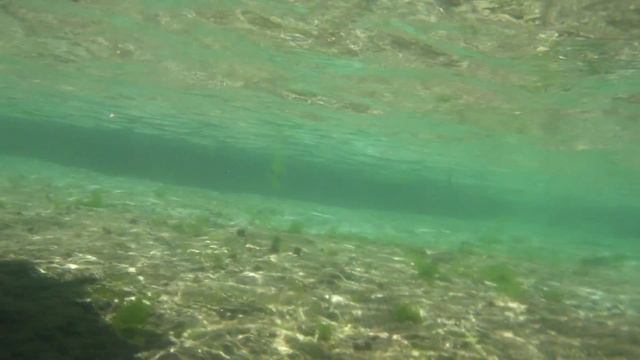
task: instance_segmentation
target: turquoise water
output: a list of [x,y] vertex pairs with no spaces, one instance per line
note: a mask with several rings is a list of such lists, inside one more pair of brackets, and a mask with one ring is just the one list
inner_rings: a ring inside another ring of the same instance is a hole
[[[212,352],[202,358],[514,358],[632,359],[639,357],[638,241],[640,239],[640,7],[633,1],[486,0],[381,1],[0,1],[0,249],[9,272],[19,258],[59,281],[90,275],[99,283],[89,286],[85,296],[97,310],[96,321],[114,326],[114,342],[124,339],[122,355],[138,352],[144,358],[195,359],[198,351]],[[337,277],[369,295],[300,275],[300,283],[322,284],[287,298],[269,297],[267,304],[247,306],[267,293],[298,286],[289,282],[299,274],[316,274],[335,269]],[[443,325],[462,317],[465,308],[497,303],[494,310],[482,308],[459,334],[435,339],[433,334],[448,334]],[[198,287],[231,294],[203,306],[214,295],[193,294]],[[246,324],[220,309],[237,302]],[[256,343],[245,344],[238,326],[256,325],[249,332]],[[246,293],[235,293],[223,285],[246,281]],[[500,310],[505,322],[480,319]],[[230,238],[256,251],[247,256]],[[161,339],[154,342],[140,334],[152,330]],[[175,279],[160,264],[179,269]],[[227,282],[197,285],[221,276]],[[438,302],[452,303],[453,308],[438,309]],[[190,263],[203,261],[202,268],[192,269]],[[202,260],[207,250],[217,258]],[[330,314],[309,309],[330,308]],[[550,345],[554,333],[562,339]]]

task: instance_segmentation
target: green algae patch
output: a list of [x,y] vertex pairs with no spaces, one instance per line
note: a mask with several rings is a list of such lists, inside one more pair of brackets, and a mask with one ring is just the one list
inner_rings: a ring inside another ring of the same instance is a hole
[[428,282],[433,282],[440,273],[440,267],[438,263],[432,259],[429,259],[427,255],[422,248],[413,246],[407,246],[404,250],[407,255],[407,257],[411,262],[419,278]]
[[274,235],[271,240],[270,248],[270,252],[273,253],[278,253],[281,251],[282,247],[282,238],[276,235]]
[[96,189],[91,192],[86,198],[77,201],[77,205],[93,208],[106,208],[106,203],[104,197],[104,191]]
[[440,270],[438,264],[432,261],[424,259],[418,259],[413,261],[418,275],[422,279],[430,282],[435,280]]
[[179,234],[194,237],[198,237],[207,235],[209,231],[210,225],[209,217],[204,215],[200,215],[189,219],[180,220],[170,224],[170,229]]
[[567,294],[559,289],[547,289],[542,292],[542,298],[547,301],[553,303],[559,304],[564,302],[567,298]]
[[305,230],[305,226],[303,222],[299,220],[293,220],[289,225],[286,231],[289,233],[294,234],[302,234]]
[[317,326],[316,332],[317,336],[317,340],[323,342],[330,342],[333,337],[333,329],[331,325],[332,324],[324,323],[319,323]]
[[497,291],[505,295],[517,300],[524,298],[526,296],[526,292],[516,274],[514,270],[506,264],[500,263],[489,265],[481,269],[479,273],[482,279],[495,284]]

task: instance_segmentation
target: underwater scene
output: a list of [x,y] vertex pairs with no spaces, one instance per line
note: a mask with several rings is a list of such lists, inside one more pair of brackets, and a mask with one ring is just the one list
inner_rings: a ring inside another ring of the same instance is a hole
[[0,360],[187,360],[304,359],[567,360],[640,359],[640,3],[636,0],[46,0],[0,0]]

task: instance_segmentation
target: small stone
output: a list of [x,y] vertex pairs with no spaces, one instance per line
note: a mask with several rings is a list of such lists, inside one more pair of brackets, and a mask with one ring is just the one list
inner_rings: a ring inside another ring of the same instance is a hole
[[106,299],[95,299],[91,302],[93,306],[97,311],[102,312],[106,311],[112,308],[113,304],[114,303],[110,300]]
[[260,264],[257,264],[253,266],[252,271],[255,272],[260,272],[264,271],[264,267]]
[[309,341],[290,340],[286,340],[290,347],[294,350],[298,351],[303,354],[305,358],[312,359],[321,359],[325,360],[329,359],[333,359],[334,357],[330,351],[322,345],[318,343]]
[[166,352],[158,357],[157,360],[182,360],[182,358],[177,354],[173,352]]
[[247,230],[245,228],[241,227],[236,230],[236,235],[239,237],[245,238],[247,234]]
[[231,343],[227,342],[222,345],[222,350],[225,355],[230,356],[234,355],[236,351],[235,350],[234,346]]
[[371,351],[373,347],[373,345],[371,341],[367,339],[361,339],[359,340],[354,340],[352,344],[354,351]]
[[297,256],[301,256],[303,252],[303,249],[300,247],[297,246],[293,248],[293,254]]
[[243,285],[250,286],[256,286],[261,284],[263,280],[262,275],[257,273],[246,271],[241,274],[236,278],[236,282]]

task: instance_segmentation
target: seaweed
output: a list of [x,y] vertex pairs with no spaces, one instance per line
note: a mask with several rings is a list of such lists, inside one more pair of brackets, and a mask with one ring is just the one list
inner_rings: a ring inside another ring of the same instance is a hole
[[140,299],[136,299],[136,300],[129,302],[118,308],[111,320],[112,325],[118,330],[123,330],[127,328],[138,328],[145,327],[153,313],[153,310],[151,306]]
[[439,268],[438,264],[432,261],[425,259],[414,259],[414,265],[420,278],[427,281],[434,281],[439,272]]
[[422,248],[414,245],[408,245],[403,249],[407,254],[407,256],[411,261],[414,267],[417,272],[418,277],[422,279],[430,282],[435,280],[440,271],[438,263],[437,263],[431,259],[428,259],[426,254]]
[[503,294],[515,299],[522,299],[525,294],[525,290],[518,279],[516,273],[506,264],[501,263],[489,265],[480,270],[480,275],[483,279],[496,285],[496,289]]
[[168,198],[169,194],[168,189],[163,187],[161,187],[154,189],[152,192],[154,196],[158,199],[164,200]]
[[457,254],[463,256],[471,255],[475,255],[479,253],[478,245],[474,243],[467,241],[463,241],[458,244],[458,246],[456,249]]
[[276,236],[273,236],[271,240],[270,251],[273,253],[278,253],[281,251],[282,245],[282,240],[279,236],[275,235]]
[[317,340],[323,342],[330,342],[333,336],[333,330],[332,326],[328,323],[319,323],[316,328]]
[[335,247],[330,247],[332,248],[323,248],[323,250],[326,254],[329,257],[334,258],[339,257],[341,253],[340,250]]
[[24,188],[28,180],[27,176],[20,174],[12,174],[6,178],[7,182],[9,183],[10,187],[16,190]]
[[302,234],[304,231],[305,226],[303,222],[300,220],[293,220],[289,225],[286,231],[292,234]]
[[198,237],[203,236],[207,234],[209,230],[209,217],[204,215],[200,215],[188,220],[182,220],[175,222],[170,225],[170,228],[174,231],[180,234],[194,237]]
[[594,255],[581,257],[578,262],[578,266],[583,269],[594,268],[615,268],[621,265],[626,261],[627,261],[631,258],[627,255],[621,254],[603,254],[599,255]]
[[553,303],[562,303],[564,302],[566,298],[566,293],[558,289],[545,289],[542,293],[542,298],[547,301]]
[[504,238],[496,234],[486,234],[484,235],[478,239],[479,244],[481,244],[488,247],[492,247],[502,245],[504,244]]
[[91,192],[86,198],[78,201],[78,205],[94,208],[103,208],[107,206],[104,199],[104,195],[102,190],[96,189]]
[[325,231],[325,236],[326,236],[333,239],[337,238],[340,236],[340,232],[337,226],[333,225]]

